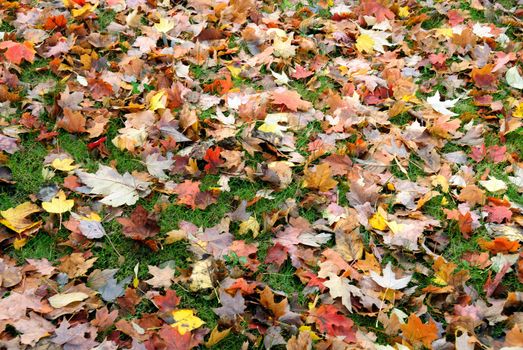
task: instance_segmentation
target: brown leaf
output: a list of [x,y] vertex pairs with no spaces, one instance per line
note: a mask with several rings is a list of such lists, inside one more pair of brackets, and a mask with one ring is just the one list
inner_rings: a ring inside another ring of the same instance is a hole
[[64,129],[69,132],[74,133],[81,133],[86,132],[85,125],[86,127],[86,118],[82,114],[82,113],[78,111],[74,111],[68,108],[63,109],[64,116],[56,123],[57,127]]
[[98,258],[94,257],[95,258],[86,259],[82,253],[72,253],[72,254],[65,256],[60,259],[61,264],[58,266],[58,270],[67,274],[69,278],[74,278],[84,276],[87,272],[93,266],[95,262]]
[[134,240],[140,241],[144,241],[150,238],[156,236],[160,232],[160,228],[155,219],[139,204],[131,214],[129,218],[118,218],[117,221],[123,225],[123,232],[124,236],[128,237]]

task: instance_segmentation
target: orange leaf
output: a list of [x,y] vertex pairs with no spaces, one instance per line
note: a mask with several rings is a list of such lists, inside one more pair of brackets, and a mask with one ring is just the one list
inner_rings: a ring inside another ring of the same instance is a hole
[[403,332],[403,337],[412,345],[416,348],[418,348],[422,345],[427,348],[432,349],[431,343],[438,338],[438,330],[435,321],[431,320],[425,325],[418,316],[414,314],[410,314],[407,324],[400,325]]
[[516,252],[520,246],[517,241],[512,241],[505,237],[497,237],[492,241],[487,241],[483,239],[478,239],[478,243],[483,250],[488,250],[495,255],[499,253],[503,253],[503,254]]
[[481,68],[476,68],[472,69],[471,76],[477,86],[481,88],[489,88],[496,87],[497,83],[496,78],[492,73],[493,65],[489,64]]
[[35,51],[32,43],[27,41],[22,44],[17,42],[9,41],[5,41],[0,44],[0,49],[8,48],[4,54],[5,58],[12,63],[19,65],[23,60],[33,63],[35,55]]
[[332,178],[332,172],[329,164],[325,163],[316,166],[314,171],[306,170],[304,179],[303,186],[310,189],[316,189],[322,192],[326,192],[333,188],[337,185],[337,181]]

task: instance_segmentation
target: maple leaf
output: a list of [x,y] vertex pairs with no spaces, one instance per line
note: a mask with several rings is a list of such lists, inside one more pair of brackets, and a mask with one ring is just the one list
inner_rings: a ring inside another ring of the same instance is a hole
[[75,203],[74,200],[67,200],[64,192],[59,190],[57,196],[53,197],[50,202],[42,202],[42,207],[46,212],[53,213],[61,214],[70,211],[73,207]]
[[389,262],[383,271],[381,276],[376,273],[377,272],[371,271],[370,274],[372,279],[379,285],[384,288],[389,289],[397,290],[402,289],[406,287],[410,281],[412,277],[412,275],[397,279],[395,274],[392,270],[391,262]]
[[68,108],[64,108],[64,114],[63,118],[59,120],[55,125],[61,128],[70,132],[86,132],[85,126],[86,120],[82,113],[77,111],[74,111]]
[[203,158],[203,160],[207,162],[207,163],[204,168],[205,172],[213,174],[216,173],[218,167],[224,163],[224,160],[220,158],[221,148],[217,146],[216,147],[207,149],[207,150]]
[[173,282],[175,270],[168,265],[163,268],[158,267],[149,265],[148,268],[149,274],[153,275],[153,277],[144,281],[155,288],[162,288],[169,289]]
[[112,326],[114,322],[118,316],[119,311],[118,310],[114,310],[110,312],[106,306],[104,306],[104,307],[97,310],[96,309],[96,314],[95,319],[91,321],[91,325],[97,327],[99,331],[102,331],[107,329]]
[[177,204],[184,204],[189,206],[193,209],[195,209],[197,205],[195,204],[197,194],[200,193],[199,185],[200,187],[200,181],[185,180],[184,182],[177,185],[173,191],[173,194],[179,195],[178,196]]
[[333,305],[324,304],[319,307],[309,311],[309,315],[316,324],[320,331],[334,337],[341,337],[346,343],[356,342],[356,333],[353,327],[354,325],[353,321],[340,314],[338,309]]
[[492,254],[497,255],[495,254],[501,253],[505,254],[517,252],[520,246],[519,242],[511,240],[506,237],[497,237],[491,241],[487,241],[483,239],[478,239],[478,244],[482,249],[489,250]]
[[196,316],[194,314],[194,310],[184,309],[182,310],[177,310],[172,312],[172,315],[174,322],[171,326],[176,329],[182,336],[187,333],[202,326],[205,322]]
[[178,330],[178,329],[169,325],[164,325],[158,333],[165,343],[165,350],[188,350],[194,347],[191,344],[192,336],[190,332],[186,332],[182,335]]
[[312,107],[312,105],[310,102],[302,100],[300,94],[292,90],[288,90],[284,88],[279,88],[271,91],[271,97],[274,104],[279,105],[284,105],[287,109],[295,112],[299,110],[305,111]]
[[35,55],[35,51],[33,47],[32,43],[28,42],[21,43],[10,41],[4,41],[0,43],[0,49],[8,49],[4,53],[5,58],[12,63],[19,65],[23,60],[28,62],[33,63]]
[[437,92],[432,96],[427,98],[427,103],[436,111],[444,115],[449,116],[455,116],[459,115],[453,112],[448,109],[454,107],[455,105],[459,100],[459,98],[452,100],[442,101],[441,98],[439,91],[435,91]]
[[117,221],[123,225],[123,234],[128,237],[134,240],[142,241],[155,236],[160,232],[160,228],[157,223],[141,205],[138,205],[131,214],[129,218],[118,218]]
[[360,289],[354,285],[350,285],[348,278],[340,277],[332,273],[328,275],[330,279],[322,284],[329,289],[329,293],[333,299],[341,296],[342,304],[352,313],[352,306],[351,297],[355,296],[362,297],[363,295]]
[[471,76],[477,86],[481,88],[495,88],[497,85],[497,81],[496,76],[492,74],[492,70],[494,66],[491,64],[487,64],[481,68],[472,68]]
[[172,159],[172,155],[167,158],[162,157],[160,153],[155,153],[147,155],[145,162],[148,171],[151,175],[163,180],[169,178],[164,172],[169,169],[174,164],[174,160]]
[[75,173],[83,183],[89,187],[86,193],[101,195],[105,197],[99,202],[115,207],[123,205],[133,205],[140,197],[144,197],[150,193],[148,187],[151,183],[136,178],[128,173],[121,175],[114,169],[104,165],[100,165],[98,171],[94,174],[88,173],[78,170]]
[[305,171],[305,175],[303,183],[303,187],[311,189],[316,189],[322,192],[326,192],[332,189],[337,185],[337,181],[332,178],[332,172],[330,168],[330,165],[326,163],[323,163],[316,166],[313,171],[308,169]]
[[181,298],[177,296],[176,291],[172,289],[167,289],[165,295],[166,296],[158,295],[154,296],[153,299],[154,304],[158,307],[161,312],[170,312],[172,311],[179,305]]
[[512,215],[512,211],[508,207],[500,205],[489,205],[483,207],[483,210],[488,213],[487,221],[492,222],[498,223],[502,223],[504,220],[508,221],[511,219]]
[[220,302],[222,306],[218,308],[214,308],[213,310],[216,314],[222,318],[233,318],[237,315],[243,314],[246,308],[245,301],[241,294],[242,293],[238,290],[234,296],[232,296],[226,292],[220,289],[219,298]]
[[411,344],[415,347],[419,348],[422,345],[428,348],[432,348],[432,342],[438,338],[438,329],[434,321],[430,320],[428,323],[424,324],[419,317],[415,314],[411,314],[408,319],[407,324],[401,324],[400,327],[403,333],[403,337]]

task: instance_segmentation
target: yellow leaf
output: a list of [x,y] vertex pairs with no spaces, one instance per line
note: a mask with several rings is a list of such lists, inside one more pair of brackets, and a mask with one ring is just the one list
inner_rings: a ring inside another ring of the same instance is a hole
[[404,227],[404,224],[400,224],[395,221],[391,221],[386,223],[392,233],[394,234],[398,234]]
[[226,67],[228,68],[231,73],[231,74],[234,78],[238,78],[240,73],[241,73],[242,69],[242,68],[237,67],[233,65],[227,65]]
[[299,327],[299,331],[302,332],[307,332],[310,334],[310,338],[315,341],[320,339],[320,337],[313,331],[312,330],[310,326],[303,325]]
[[441,186],[443,192],[448,193],[449,189],[449,185],[447,180],[444,176],[440,175],[435,175],[437,176],[433,176],[431,184],[435,187],[439,185],[440,186]]
[[52,167],[58,170],[67,172],[70,171],[74,170],[77,166],[76,165],[72,165],[74,162],[74,160],[70,158],[62,159],[55,158],[51,164]]
[[187,332],[189,332],[202,326],[205,322],[196,316],[194,315],[194,311],[189,309],[184,309],[180,310],[172,311],[172,315],[174,322],[171,326],[176,328],[179,333],[183,335]]
[[523,118],[523,103],[519,103],[514,112],[513,111],[513,116],[517,118]]
[[208,341],[205,342],[205,347],[209,348],[215,345],[229,335],[231,328],[228,328],[222,331],[218,331],[218,326],[215,326],[215,327],[212,331],[208,340]]
[[382,208],[378,208],[378,210],[368,221],[372,228],[382,231],[386,229],[387,227],[386,212],[385,214]]
[[373,38],[370,36],[366,34],[361,34],[357,39],[355,47],[361,52],[363,52],[372,53],[375,42]]
[[49,202],[42,202],[42,206],[45,211],[51,213],[55,213],[59,214],[64,213],[69,211],[73,208],[74,204],[74,200],[67,200],[64,192],[60,191],[57,196],[56,196]]
[[402,6],[404,7],[399,7],[398,15],[402,18],[408,17],[410,15],[409,10],[409,6]]
[[172,29],[174,28],[175,24],[174,22],[162,17],[159,22],[159,23],[154,24],[155,29],[159,32],[163,33],[167,33],[168,32]]
[[72,9],[71,11],[71,15],[72,13],[73,17],[80,17],[88,13],[92,12],[96,9],[97,5],[93,6],[91,4],[87,4],[82,7],[83,8],[77,9]]
[[14,246],[15,250],[20,250],[27,242],[27,238],[15,238],[13,244],[13,248]]
[[437,27],[436,32],[441,35],[449,38],[453,37],[453,32],[452,28],[438,28]]
[[149,110],[155,111],[158,109],[164,109],[166,106],[167,101],[167,97],[164,90],[161,90],[152,96],[149,102]]
[[260,227],[260,225],[256,219],[252,216],[250,216],[248,220],[241,223],[239,227],[238,233],[242,235],[245,234],[250,231],[253,233],[253,237],[256,238],[259,233]]
[[42,222],[33,222],[29,219],[27,217],[37,212],[41,211],[38,206],[30,202],[25,202],[16,207],[0,212],[3,218],[4,219],[0,219],[0,223],[4,225],[10,229],[18,233],[21,233],[29,229],[39,225]]

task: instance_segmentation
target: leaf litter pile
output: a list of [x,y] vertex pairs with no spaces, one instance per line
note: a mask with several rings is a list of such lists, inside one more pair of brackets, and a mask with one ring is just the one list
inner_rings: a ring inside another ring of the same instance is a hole
[[521,349],[523,345],[523,126],[521,30],[523,13],[515,1],[333,1],[187,0],[116,0],[0,1],[0,349],[291,349]]

